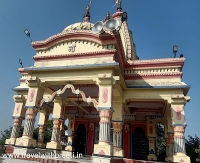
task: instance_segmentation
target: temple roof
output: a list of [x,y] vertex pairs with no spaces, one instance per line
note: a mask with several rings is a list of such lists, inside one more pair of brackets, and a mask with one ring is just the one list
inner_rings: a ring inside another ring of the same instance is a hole
[[92,30],[92,28],[94,24],[93,24],[89,22],[79,22],[72,24],[66,27],[62,32],[63,33],[68,31],[77,30]]

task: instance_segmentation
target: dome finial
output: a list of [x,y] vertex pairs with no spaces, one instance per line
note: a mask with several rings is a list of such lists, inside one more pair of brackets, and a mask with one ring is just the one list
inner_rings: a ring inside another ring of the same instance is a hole
[[106,19],[104,20],[109,20],[110,18],[110,12],[108,11],[106,15]]
[[84,16],[84,22],[90,22],[90,7],[89,4],[86,8],[86,12]]
[[117,11],[122,11],[122,0],[119,0],[118,7],[117,6]]

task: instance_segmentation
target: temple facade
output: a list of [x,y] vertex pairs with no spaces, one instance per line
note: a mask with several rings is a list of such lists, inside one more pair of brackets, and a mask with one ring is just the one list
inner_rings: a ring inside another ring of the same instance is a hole
[[[83,22],[79,22],[68,26],[61,32],[48,38],[45,40],[32,42],[32,46],[35,50],[34,65],[30,67],[19,68],[19,73],[21,73],[20,84],[13,89],[16,93],[14,96],[15,105],[13,115],[14,122],[12,131],[11,138],[6,140],[6,146],[14,146],[14,153],[27,152],[35,153],[37,150],[54,151],[78,152],[84,155],[91,155],[95,163],[101,162],[107,162],[114,157],[141,160],[157,160],[157,123],[162,123],[165,131],[166,155],[166,161],[190,163],[190,159],[186,154],[184,133],[186,128],[185,107],[186,103],[190,101],[190,97],[187,94],[190,87],[182,81],[182,69],[186,58],[169,58],[146,60],[140,60],[136,52],[136,48],[132,34],[128,26],[128,19],[124,17],[127,13],[123,12],[120,2],[115,13],[111,17],[108,12],[104,21],[113,20],[117,20],[120,28],[113,30],[104,28],[98,33],[91,32],[95,25],[90,22],[90,17],[89,6],[87,7]],[[46,144],[43,144],[45,129],[50,116],[52,114],[53,126],[51,141]],[[62,149],[61,142],[61,134],[64,129],[65,120],[68,120],[68,139],[65,149]],[[35,122],[39,127],[39,135],[38,140],[32,139]],[[19,138],[19,130],[23,120],[24,126],[23,136]],[[39,116],[39,121],[36,122],[36,116]]]

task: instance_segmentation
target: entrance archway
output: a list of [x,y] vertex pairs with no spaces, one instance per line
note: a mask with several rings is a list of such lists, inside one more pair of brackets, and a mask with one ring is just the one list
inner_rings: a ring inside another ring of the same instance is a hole
[[133,134],[132,137],[132,158],[134,159],[143,160],[147,160],[147,159],[149,152],[149,144],[148,139],[144,130],[142,130],[144,129],[139,127],[135,129]]
[[75,133],[76,135],[74,139],[74,155],[81,154],[84,156],[85,155],[86,139],[86,129],[84,124],[79,124],[77,129]]

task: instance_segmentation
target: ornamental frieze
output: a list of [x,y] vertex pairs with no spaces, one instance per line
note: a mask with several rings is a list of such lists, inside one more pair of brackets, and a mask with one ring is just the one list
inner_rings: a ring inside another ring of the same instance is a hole
[[129,86],[185,86],[187,85],[183,82],[174,82],[166,81],[162,82],[158,81],[148,81],[150,82],[146,81],[138,81],[132,80],[130,81],[126,81],[126,84]]

